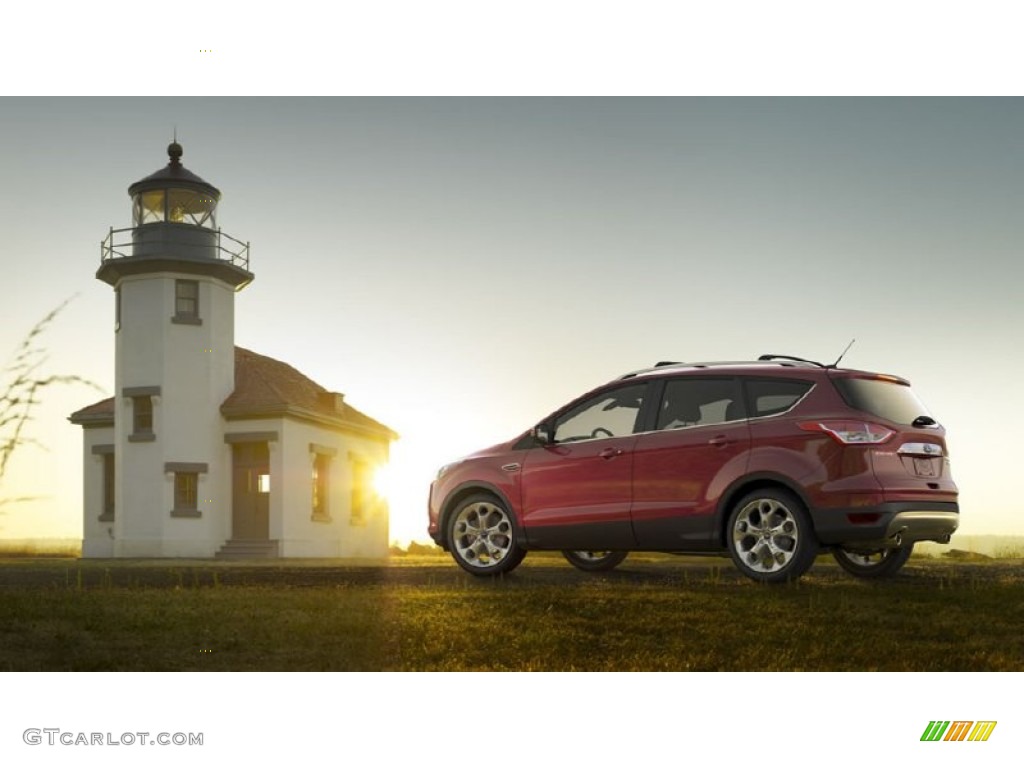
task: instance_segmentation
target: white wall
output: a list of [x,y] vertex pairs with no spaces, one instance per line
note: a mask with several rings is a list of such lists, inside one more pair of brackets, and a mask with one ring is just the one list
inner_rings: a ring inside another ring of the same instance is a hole
[[[372,503],[365,513],[362,524],[352,524],[352,492],[353,466],[350,456],[354,454],[363,457],[373,468],[387,462],[387,444],[287,418],[284,422],[281,451],[283,464],[280,484],[283,488],[284,505],[280,512],[282,521],[281,554],[286,557],[386,558],[388,553],[388,509],[385,501],[370,493]],[[312,480],[312,465],[315,453],[310,450],[311,443],[334,450],[330,460],[327,509],[330,521],[314,520],[312,514],[313,485]]]
[[[118,481],[115,555],[129,557],[210,557],[221,546],[225,515],[230,522],[230,448],[224,445],[220,405],[234,389],[233,289],[217,280],[185,274],[158,273],[125,278],[121,282],[121,320],[115,343],[116,448]],[[164,471],[166,463],[200,463],[208,465],[208,472],[199,474],[199,518],[171,517],[174,501],[174,475]],[[122,395],[124,388],[158,386],[161,393],[153,398],[153,442],[132,442],[133,400]],[[176,324],[171,321],[175,313],[175,280],[180,278],[198,281],[201,325]]]

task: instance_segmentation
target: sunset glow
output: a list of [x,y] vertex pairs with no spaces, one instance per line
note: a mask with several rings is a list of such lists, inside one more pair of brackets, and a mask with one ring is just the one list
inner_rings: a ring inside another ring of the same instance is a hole
[[391,477],[391,465],[383,465],[375,469],[372,482],[374,491],[378,496],[390,502],[393,487]]

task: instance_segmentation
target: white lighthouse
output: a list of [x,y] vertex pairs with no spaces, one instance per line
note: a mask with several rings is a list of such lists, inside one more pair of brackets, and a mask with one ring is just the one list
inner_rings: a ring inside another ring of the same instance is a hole
[[182,147],[175,142],[168,147],[169,164],[129,187],[133,227],[123,231],[112,230],[105,244],[97,277],[114,288],[115,296],[115,412],[117,420],[131,428],[118,430],[114,438],[116,488],[114,508],[126,511],[114,519],[114,556],[206,555],[213,521],[202,511],[231,496],[219,407],[234,389],[234,294],[251,281],[247,246],[220,233],[216,221],[220,191],[181,165]]
[[169,145],[167,166],[131,185],[132,228],[111,231],[101,246],[101,263],[95,277],[113,288],[115,299],[115,396],[74,413],[70,421],[85,428],[83,557],[346,556],[384,557],[387,550],[387,507],[372,491],[372,469],[386,463],[392,431],[346,404],[342,395],[328,391],[284,363],[234,347],[234,295],[251,282],[248,245],[227,235],[216,224],[221,191],[181,165],[182,147],[176,142]]

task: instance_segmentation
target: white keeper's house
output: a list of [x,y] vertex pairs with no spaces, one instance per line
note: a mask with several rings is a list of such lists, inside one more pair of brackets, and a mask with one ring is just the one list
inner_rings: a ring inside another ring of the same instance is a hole
[[248,245],[221,233],[216,220],[220,191],[181,165],[182,147],[176,142],[168,146],[169,165],[128,187],[133,207],[132,228],[111,231],[103,243],[97,278],[113,287],[115,306],[115,396],[84,408],[69,416],[84,434],[84,557],[386,557],[388,549],[388,508],[372,487],[373,473],[387,462],[393,431],[347,404],[340,393],[329,391],[285,363],[234,345],[234,296],[252,281]]

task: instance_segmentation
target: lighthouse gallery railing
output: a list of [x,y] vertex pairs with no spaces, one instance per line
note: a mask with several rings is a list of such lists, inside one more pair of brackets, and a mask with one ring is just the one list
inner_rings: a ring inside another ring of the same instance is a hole
[[[216,237],[210,243],[190,243],[174,237],[153,238],[151,231],[146,233],[145,246],[147,250],[152,250],[163,242],[175,249],[185,248],[194,249],[196,258],[208,258],[213,260],[224,261],[248,271],[249,263],[249,243],[244,243],[224,233],[219,229],[206,231]],[[114,258],[130,258],[135,255],[133,251],[138,242],[135,234],[138,227],[119,229],[110,229],[108,236],[101,242],[101,263]]]

